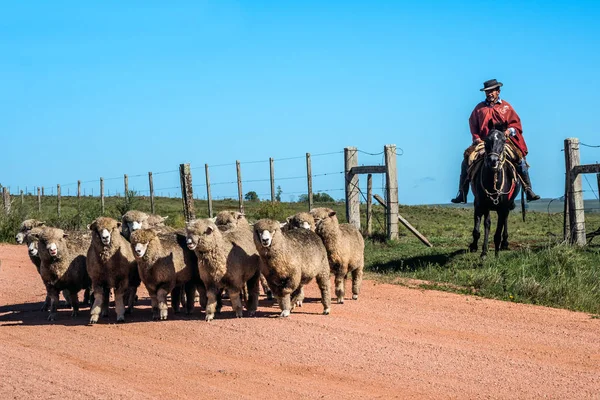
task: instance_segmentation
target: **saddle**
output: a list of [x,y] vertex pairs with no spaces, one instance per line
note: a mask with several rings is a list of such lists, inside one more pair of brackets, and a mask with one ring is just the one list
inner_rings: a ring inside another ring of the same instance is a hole
[[[485,153],[485,144],[481,142],[471,146],[464,151],[464,156],[468,161],[468,167],[467,171],[470,180],[473,180],[483,164]],[[504,153],[506,160],[514,166],[518,164],[523,157],[522,152],[509,140],[504,148]]]

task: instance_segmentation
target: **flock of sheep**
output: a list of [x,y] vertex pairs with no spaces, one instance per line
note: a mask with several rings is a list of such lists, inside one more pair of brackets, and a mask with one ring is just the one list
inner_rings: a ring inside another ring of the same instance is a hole
[[43,221],[25,220],[15,238],[18,244],[26,242],[30,259],[36,267],[47,290],[47,295],[42,310],[49,310],[48,320],[55,321],[60,291],[72,309],[72,316],[77,316],[79,309],[79,292],[84,290],[84,302],[90,305],[90,324],[97,323],[100,316],[108,318],[109,300],[112,288],[117,322],[125,322],[125,313],[131,313],[135,305],[137,288],[143,282],[150,296],[154,320],[166,320],[168,316],[167,296],[171,295],[171,306],[176,314],[182,305],[188,315],[193,311],[197,293],[207,321],[211,321],[220,310],[223,291],[227,292],[236,316],[243,317],[244,302],[249,316],[254,316],[258,307],[260,284],[269,298],[275,297],[281,310],[280,317],[287,317],[296,306],[301,306],[304,298],[303,287],[314,278],[320,290],[324,314],[330,314],[330,274],[335,275],[335,295],[338,303],[344,302],[346,276],[352,274],[352,299],[358,299],[362,280],[364,261],[364,239],[353,225],[339,223],[335,211],[328,208],[314,208],[310,213],[302,212],[288,218],[285,223],[263,218],[251,226],[242,213],[222,210],[215,218],[199,219],[187,223],[185,231],[179,232],[165,226],[163,217],[136,211],[126,212],[121,221],[101,216],[89,224],[89,231],[67,233],[60,229],[46,226]]

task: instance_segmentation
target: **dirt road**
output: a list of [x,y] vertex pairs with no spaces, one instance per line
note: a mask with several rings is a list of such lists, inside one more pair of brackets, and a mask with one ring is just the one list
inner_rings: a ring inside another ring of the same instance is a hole
[[60,310],[57,323],[46,322],[46,313],[38,311],[45,296],[45,290],[24,246],[0,245],[0,395],[2,399],[191,398],[345,399],[372,398],[600,398],[600,321],[582,313],[496,301],[434,291],[426,291],[366,281],[359,301],[346,300],[344,305],[333,304],[331,316],[323,316],[316,285],[308,285],[306,303],[288,319],[277,319],[278,309],[262,297],[257,318],[235,319],[228,302],[215,322],[205,323],[199,309],[190,317],[170,315],[167,322],[152,322],[147,293],[142,289],[139,305],[125,324],[116,324],[112,308],[109,320],[94,326],[87,326],[89,313],[86,307],[77,319],[71,319],[69,310]]

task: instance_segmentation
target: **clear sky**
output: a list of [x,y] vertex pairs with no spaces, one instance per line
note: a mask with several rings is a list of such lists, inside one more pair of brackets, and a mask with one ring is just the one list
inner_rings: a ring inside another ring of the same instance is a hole
[[[2,2],[0,16],[0,184],[16,189],[63,184],[63,193],[74,193],[76,180],[81,179],[88,194],[98,194],[98,177],[105,177],[107,191],[122,191],[122,174],[132,175],[130,186],[138,191],[147,190],[147,171],[154,171],[156,191],[173,195],[178,185],[177,165],[188,162],[194,167],[194,184],[204,184],[204,163],[212,165],[213,196],[236,196],[234,160],[241,160],[245,192],[253,190],[268,198],[269,157],[275,158],[275,173],[277,181],[283,190],[283,201],[299,196],[306,188],[304,154],[339,153],[313,157],[313,174],[329,174],[315,177],[314,190],[328,190],[335,199],[343,197],[343,147],[358,146],[360,164],[381,164],[382,156],[383,145],[393,143],[403,150],[398,157],[400,202],[406,204],[447,203],[456,193],[462,150],[471,143],[467,120],[474,105],[483,99],[482,82],[493,77],[505,83],[500,97],[507,99],[520,115],[530,151],[531,174],[535,190],[544,197],[559,197],[564,190],[564,156],[561,151],[565,137],[578,137],[585,144],[600,145],[597,116],[600,87],[600,1],[479,1],[475,2],[419,1],[146,1],[85,2]],[[600,161],[600,148],[581,148],[582,163]],[[382,187],[381,177],[374,177],[374,187]],[[196,186],[197,194],[205,196],[204,187]],[[596,190],[595,176],[587,177]],[[590,190],[585,197],[596,198]]]

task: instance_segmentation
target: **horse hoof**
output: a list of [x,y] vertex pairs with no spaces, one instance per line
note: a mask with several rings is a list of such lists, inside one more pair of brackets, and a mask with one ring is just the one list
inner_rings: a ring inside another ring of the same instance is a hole
[[471,246],[473,245],[469,246],[469,251],[472,253],[477,252],[477,250],[478,250],[476,246]]
[[487,257],[487,256],[486,254],[482,254],[480,257],[480,258],[483,262]]

